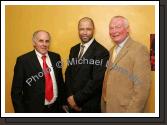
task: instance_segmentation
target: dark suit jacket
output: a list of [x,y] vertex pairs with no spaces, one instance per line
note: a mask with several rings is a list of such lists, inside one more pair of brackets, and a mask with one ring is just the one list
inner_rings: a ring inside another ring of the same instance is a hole
[[[41,78],[42,67],[41,67],[36,54],[34,50],[21,56],[17,58],[16,64],[14,70],[14,74],[12,86],[11,93],[12,100],[15,111],[16,112],[43,112],[45,96],[45,83],[44,74]],[[58,61],[60,61],[60,56],[57,54],[52,52],[48,52],[54,71],[56,79],[58,90],[58,97],[56,102],[57,102],[59,106],[61,106],[63,98],[63,88],[64,84],[62,74],[62,70],[61,68],[57,68],[56,63]],[[30,85],[25,81],[29,79],[30,77],[32,80],[32,82],[30,84]],[[39,79],[36,78],[37,74]],[[33,76],[34,78],[34,79],[32,78]]]
[[[99,60],[103,59],[103,65],[87,64],[73,65],[69,65],[66,70],[65,75],[65,81],[67,96],[74,95],[74,99],[78,106],[82,108],[82,111],[80,112],[100,112],[100,101],[102,88],[102,84],[104,75],[106,68],[106,61],[108,60],[109,56],[109,52],[104,47],[94,40],[85,53],[82,58],[88,59]],[[75,45],[77,46],[72,47],[70,51],[69,60],[75,59],[77,59],[80,48],[80,44]]]

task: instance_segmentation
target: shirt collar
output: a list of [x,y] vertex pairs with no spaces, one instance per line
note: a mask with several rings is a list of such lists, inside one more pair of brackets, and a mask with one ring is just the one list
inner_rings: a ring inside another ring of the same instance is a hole
[[80,45],[84,45],[84,47],[88,48],[92,43],[94,40],[94,39],[93,37],[90,41],[84,44],[81,43]]
[[[36,55],[40,58],[42,58],[43,55],[40,53],[35,49],[35,51]],[[46,53],[45,56],[48,57],[48,53]]]
[[130,36],[127,36],[124,41],[117,45],[119,48],[123,48],[123,47],[127,41],[129,37]]

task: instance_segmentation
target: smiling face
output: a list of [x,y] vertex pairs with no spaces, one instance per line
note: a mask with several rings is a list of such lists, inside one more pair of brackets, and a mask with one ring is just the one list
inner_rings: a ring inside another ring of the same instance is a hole
[[112,40],[117,44],[119,44],[124,41],[127,36],[128,36],[129,32],[128,24],[125,23],[125,19],[121,18],[113,18],[110,23],[109,26],[109,34]]
[[89,42],[92,38],[94,34],[94,26],[93,22],[90,21],[92,20],[87,19],[83,19],[82,21],[81,19],[78,25],[78,30],[79,36],[82,42],[85,43]]
[[49,49],[50,41],[50,37],[48,33],[44,31],[38,31],[40,32],[36,33],[33,39],[33,45],[36,50],[41,54],[43,55],[47,53]]

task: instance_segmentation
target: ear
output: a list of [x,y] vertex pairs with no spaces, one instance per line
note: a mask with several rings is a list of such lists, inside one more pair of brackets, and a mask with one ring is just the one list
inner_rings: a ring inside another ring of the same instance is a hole
[[129,25],[127,28],[127,31],[129,34],[130,30]]
[[94,30],[93,28],[93,36],[95,36],[96,32],[95,28]]
[[32,45],[35,46],[35,41],[32,41]]

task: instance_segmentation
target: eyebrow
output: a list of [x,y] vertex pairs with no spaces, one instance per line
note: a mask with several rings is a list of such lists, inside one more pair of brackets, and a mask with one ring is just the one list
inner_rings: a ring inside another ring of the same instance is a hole
[[51,40],[47,40],[39,39],[39,41],[49,41]]

